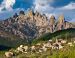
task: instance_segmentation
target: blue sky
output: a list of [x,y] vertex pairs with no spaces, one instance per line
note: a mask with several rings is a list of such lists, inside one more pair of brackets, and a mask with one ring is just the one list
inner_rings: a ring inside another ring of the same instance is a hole
[[0,0],[0,18],[1,20],[7,18],[8,18],[14,14],[15,13],[21,11],[19,10],[24,10],[25,11],[29,9],[30,8],[31,8],[35,11],[37,11],[41,13],[45,13],[49,18],[51,15],[54,15],[57,19],[59,15],[64,14],[65,18],[69,21],[75,21],[75,0]]

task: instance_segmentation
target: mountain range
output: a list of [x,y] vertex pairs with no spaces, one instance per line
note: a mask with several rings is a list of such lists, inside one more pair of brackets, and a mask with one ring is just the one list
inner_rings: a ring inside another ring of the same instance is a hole
[[[75,28],[75,25],[67,21],[66,20],[64,16],[65,15],[61,15],[58,17],[58,21],[55,17],[55,16],[52,15],[49,20],[48,17],[44,14],[40,14],[40,13],[36,11],[37,12],[34,12],[31,10],[26,13],[24,11],[20,11],[19,14],[16,13],[11,17],[5,20],[1,20],[0,23],[0,40],[3,40],[1,41],[5,40],[9,41],[10,40],[14,40],[12,41],[16,40],[18,40],[14,42],[20,43],[17,41],[22,41],[29,42],[36,38],[37,38],[46,33],[50,33],[48,32],[53,33],[57,31],[71,28]],[[1,39],[2,38],[4,39]],[[11,44],[11,41],[10,42]]]

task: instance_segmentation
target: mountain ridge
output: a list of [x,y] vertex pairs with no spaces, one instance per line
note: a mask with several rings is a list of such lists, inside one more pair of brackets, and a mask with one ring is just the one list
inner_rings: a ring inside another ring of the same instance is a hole
[[[14,15],[14,16],[9,18],[5,20],[0,21],[0,30],[1,30],[7,34],[9,33],[10,34],[15,36],[16,37],[20,37],[18,38],[24,39],[28,42],[34,39],[39,37],[43,34],[50,32],[51,33],[56,32],[56,31],[70,28],[75,28],[75,25],[69,22],[65,21],[65,17],[62,15],[59,16],[58,20],[57,22],[56,18],[52,15],[49,20],[44,13],[43,15],[42,13],[42,15],[38,12],[33,12],[31,9],[28,13],[24,13],[24,11],[20,11],[19,15],[18,16],[16,12]],[[9,35],[8,37],[10,38]],[[0,35],[1,37],[1,33]],[[3,36],[5,36],[4,34]]]

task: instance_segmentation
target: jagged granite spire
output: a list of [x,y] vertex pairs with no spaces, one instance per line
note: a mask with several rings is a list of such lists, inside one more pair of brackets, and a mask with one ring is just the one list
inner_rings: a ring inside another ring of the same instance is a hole
[[64,29],[64,27],[65,23],[64,25],[65,21],[64,15],[60,15],[58,19],[58,25],[57,23],[58,30],[60,30]]
[[63,24],[65,21],[64,15],[60,15],[58,19],[58,23],[61,24]]
[[49,20],[50,24],[50,29],[51,33],[54,32],[55,24],[55,17],[52,15],[50,18],[50,22]]

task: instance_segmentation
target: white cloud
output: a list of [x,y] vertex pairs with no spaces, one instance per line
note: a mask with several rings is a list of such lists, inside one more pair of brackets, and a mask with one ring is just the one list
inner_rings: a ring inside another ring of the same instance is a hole
[[53,0],[35,0],[34,3],[34,8],[33,6],[34,10],[34,11],[38,11],[38,12],[46,14],[46,15],[49,19],[51,15],[55,15],[56,14],[52,13],[49,12],[53,12],[54,8],[49,4],[53,2]]
[[14,9],[10,11],[8,10],[0,12],[0,21],[1,19],[4,20],[11,17],[16,13],[19,14],[20,10],[25,10],[21,8],[16,8],[18,9]]
[[52,0],[35,0],[34,5],[34,10],[40,12],[44,12],[44,13],[48,11],[50,11],[50,8],[52,10],[54,8],[50,6],[50,2],[51,4]]
[[[75,3],[72,2],[65,6],[59,8],[55,8],[51,6],[51,5],[55,0],[35,0],[35,2],[34,2],[34,10],[40,12],[40,13],[45,13],[48,18],[52,15],[54,15],[55,17],[58,18],[59,15],[63,14],[65,17],[69,17],[70,18],[70,21],[72,19],[74,20],[75,16],[74,16],[75,15],[74,9],[75,9]],[[74,18],[73,17],[74,17]]]
[[71,1],[71,3],[65,6],[60,8],[61,9],[66,10],[70,10],[75,9],[75,3],[72,3]]
[[15,4],[15,0],[3,0],[3,2],[2,2],[0,7],[0,11],[2,11],[2,9],[11,10],[12,10],[12,6]]

